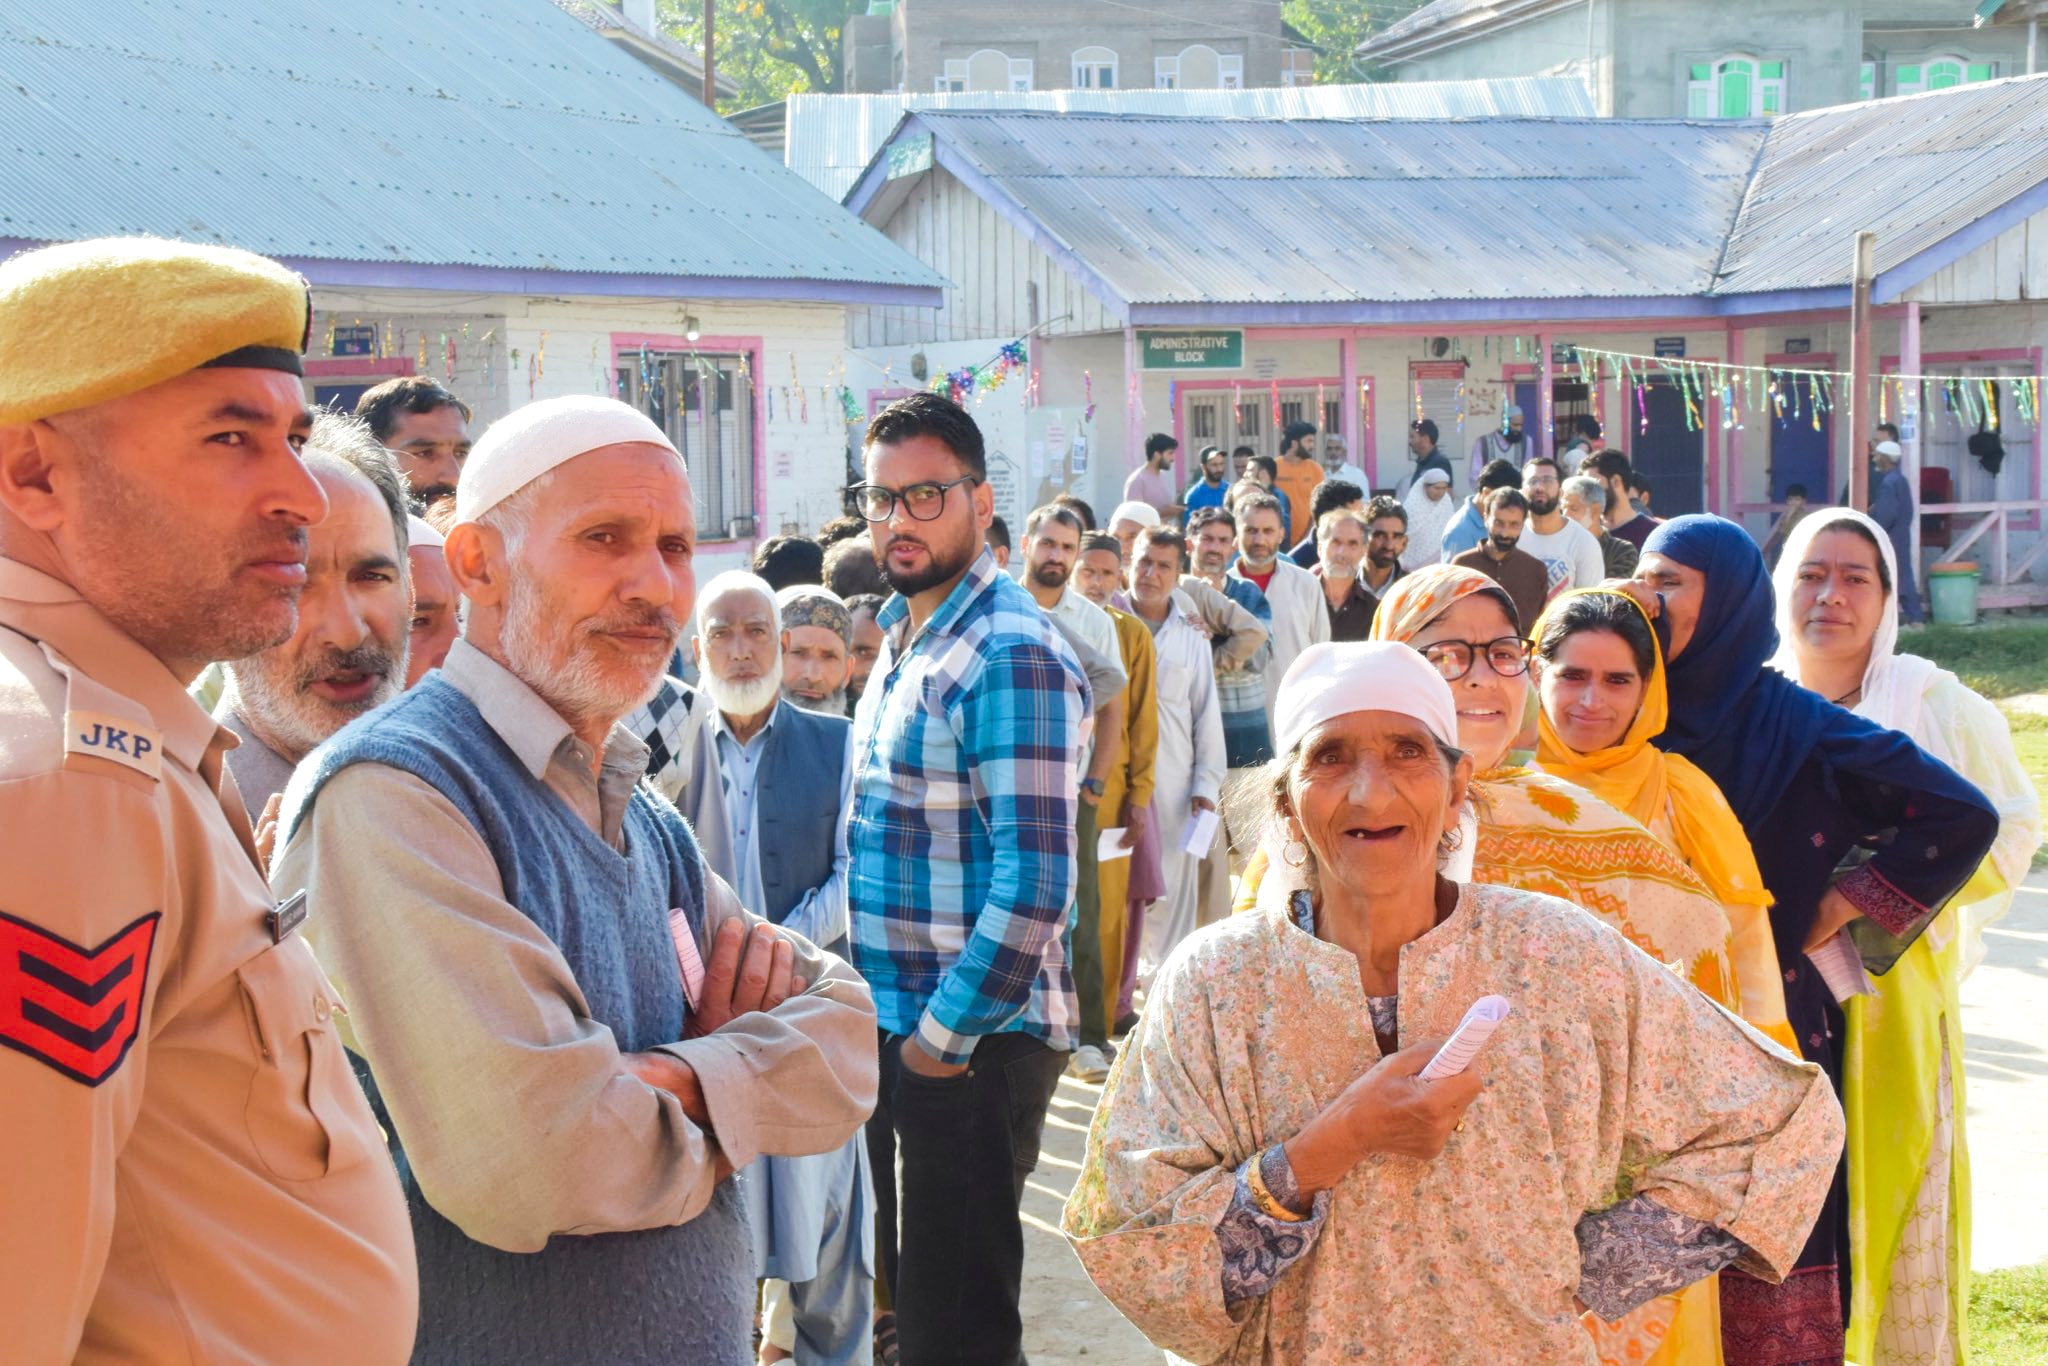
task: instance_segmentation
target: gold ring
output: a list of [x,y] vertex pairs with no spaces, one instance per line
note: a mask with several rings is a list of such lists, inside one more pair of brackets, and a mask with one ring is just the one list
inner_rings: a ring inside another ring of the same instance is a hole
[[1465,1127],[1465,1123],[1462,1119],[1455,1125],[1455,1132],[1463,1132]]

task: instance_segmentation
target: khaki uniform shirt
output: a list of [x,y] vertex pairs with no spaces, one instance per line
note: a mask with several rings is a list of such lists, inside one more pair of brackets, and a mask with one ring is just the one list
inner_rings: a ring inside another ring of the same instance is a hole
[[[364,761],[334,774],[274,858],[273,883],[308,890],[317,913],[314,939],[349,1005],[350,1046],[366,1059],[426,1200],[471,1238],[508,1252],[539,1251],[551,1237],[678,1225],[704,1211],[718,1182],[717,1151],[739,1168],[761,1154],[796,1156],[833,1151],[860,1130],[876,1099],[875,1012],[867,987],[844,961],[795,937],[795,970],[810,986],[771,1012],[751,1012],[706,1035],[659,1046],[695,1069],[716,1138],[684,1116],[677,1097],[639,1081],[626,1066],[611,1030],[595,1020],[556,943],[511,901],[487,843],[446,797],[414,774]],[[615,724],[597,761],[561,716],[523,681],[467,641],[457,641],[441,670],[532,774],[610,846],[623,852],[627,802],[646,769],[648,747]],[[701,961],[726,918],[762,924],[707,867]]]
[[269,897],[240,797],[221,763],[233,743],[159,661],[56,579],[0,556],[0,1018],[0,1201],[9,1235],[0,1249],[0,1356],[11,1362],[402,1362],[410,1352],[418,1306],[414,1248],[397,1178],[334,1028],[334,996],[302,934],[273,943]]

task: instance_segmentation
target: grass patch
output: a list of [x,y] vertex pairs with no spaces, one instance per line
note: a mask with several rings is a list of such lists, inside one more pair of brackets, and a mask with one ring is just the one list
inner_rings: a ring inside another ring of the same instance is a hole
[[[2044,800],[2044,805],[2048,805],[2048,714],[2015,708],[2001,708],[2010,726],[2015,753]],[[2034,855],[2033,866],[2036,870],[2048,868],[2048,844],[2044,844]]]
[[2032,692],[2048,692],[2048,622],[2032,618],[1982,623],[1973,627],[1929,626],[1902,634],[1900,650],[1925,657],[1956,673],[1969,687],[1992,699]]
[[1974,1361],[2001,1366],[2048,1363],[2048,1264],[1976,1274],[1972,1276],[1969,1312],[1970,1355]]

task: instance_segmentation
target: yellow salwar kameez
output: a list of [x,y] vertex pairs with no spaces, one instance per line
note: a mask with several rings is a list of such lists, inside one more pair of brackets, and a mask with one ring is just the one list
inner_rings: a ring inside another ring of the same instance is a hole
[[1982,956],[1982,930],[2004,915],[2042,840],[2039,795],[2014,751],[2007,721],[1995,706],[1927,659],[1898,653],[1897,566],[1889,536],[1872,521],[1848,509],[1830,509],[1810,517],[1789,537],[1774,578],[1781,646],[1771,664],[1794,679],[1800,676],[1791,595],[1815,536],[1848,521],[1877,546],[1893,586],[1877,626],[1854,712],[1907,736],[1978,788],[1998,812],[1999,828],[1992,849],[1971,879],[1884,975],[1871,978],[1872,994],[1852,996],[1843,1006],[1847,1032],[1841,1090],[1847,1122],[1851,1286],[1846,1359],[1867,1366],[1942,1366],[1967,1359],[1970,1198],[1959,986]]

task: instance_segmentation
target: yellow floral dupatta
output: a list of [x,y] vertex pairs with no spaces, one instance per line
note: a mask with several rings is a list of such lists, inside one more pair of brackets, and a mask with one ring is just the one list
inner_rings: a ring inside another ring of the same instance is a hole
[[[1620,743],[1592,753],[1577,752],[1559,738],[1546,715],[1539,713],[1538,768],[1600,797],[1669,843],[1712,891],[1729,921],[1728,957],[1736,988],[1729,994],[1695,983],[1796,1054],[1796,1041],[1786,1020],[1778,962],[1768,916],[1772,898],[1764,885],[1747,836],[1714,782],[1685,757],[1660,751],[1651,742],[1667,725],[1668,707],[1662,656],[1652,632],[1654,662],[1638,712]],[[1555,600],[1534,632],[1540,638],[1544,624],[1570,599],[1605,592],[1590,588],[1566,593]],[[1641,607],[1624,594],[1607,593],[1639,611]]]

